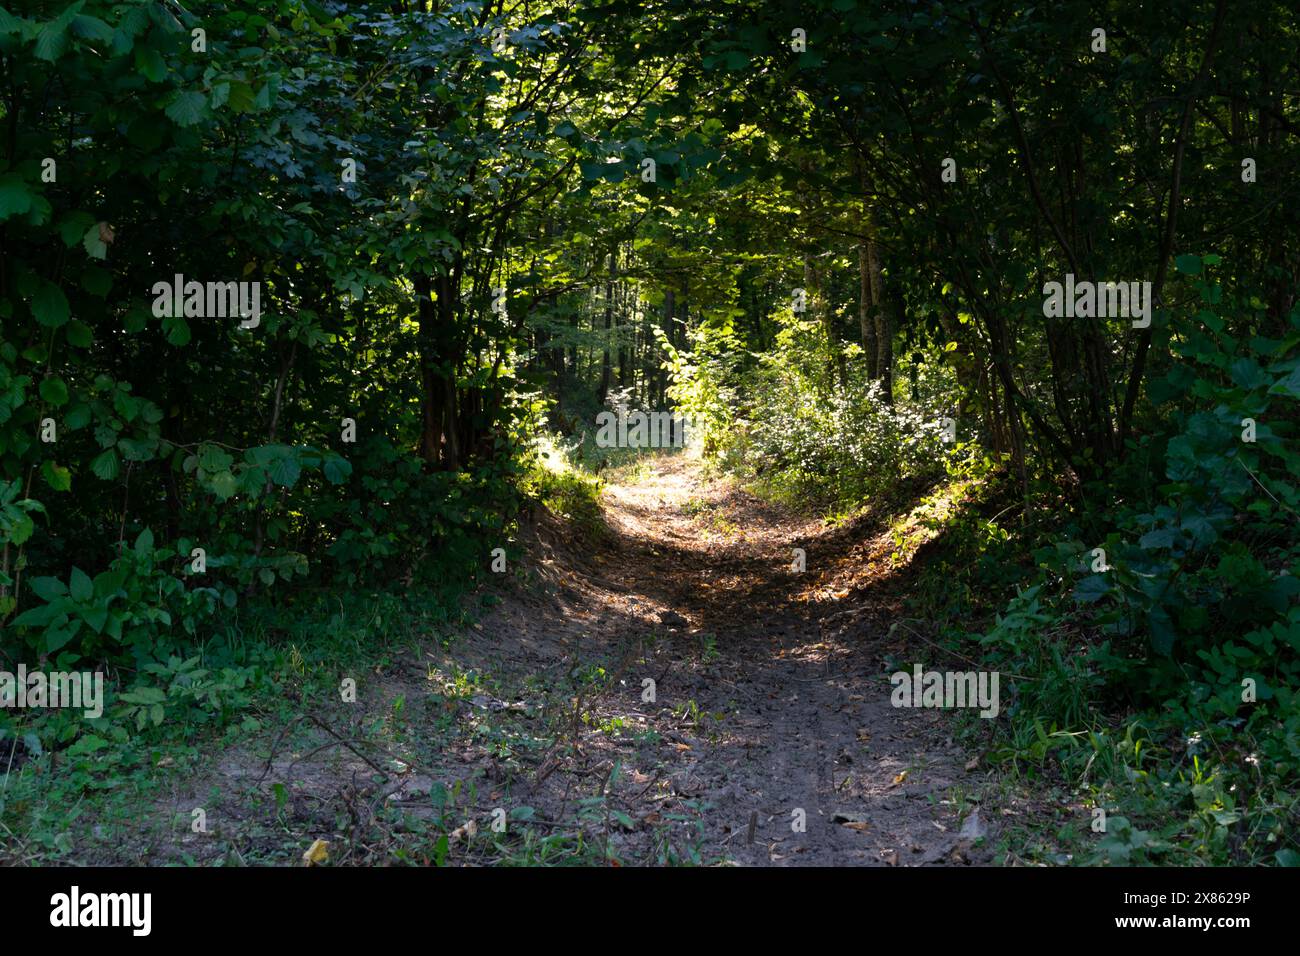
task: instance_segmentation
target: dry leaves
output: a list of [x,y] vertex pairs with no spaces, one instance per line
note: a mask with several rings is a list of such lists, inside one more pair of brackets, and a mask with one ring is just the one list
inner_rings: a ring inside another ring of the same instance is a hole
[[302,859],[305,866],[311,866],[323,864],[328,861],[328,854],[329,842],[321,839],[316,839],[304,853]]
[[452,831],[449,835],[448,839],[449,845],[453,845],[461,839],[471,839],[477,834],[477,825],[475,821],[471,819],[461,826]]

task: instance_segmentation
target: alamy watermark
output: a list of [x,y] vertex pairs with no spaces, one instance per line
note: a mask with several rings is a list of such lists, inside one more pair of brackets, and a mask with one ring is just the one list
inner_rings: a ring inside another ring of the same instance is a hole
[[56,893],[51,898],[50,926],[58,928],[97,927],[129,927],[135,937],[149,936],[151,931],[151,893],[105,893],[82,892],[76,884],[66,893]]
[[954,708],[959,707],[980,707],[980,717],[995,718],[999,712],[999,689],[1000,673],[983,671],[955,672],[923,671],[921,664],[915,664],[912,673],[900,671],[893,674],[889,680],[894,687],[891,697],[892,707]]
[[102,716],[104,675],[100,672],[52,672],[48,674],[40,671],[28,672],[25,664],[19,664],[16,673],[0,670],[0,708],[61,708],[82,709],[84,718],[94,719]]
[[1091,318],[1134,318],[1132,328],[1146,328],[1151,324],[1152,286],[1151,281],[1133,282],[1076,282],[1073,273],[1067,273],[1064,283],[1050,281],[1045,283],[1042,290],[1044,295],[1043,316],[1053,318],[1072,317]]
[[183,275],[178,273],[171,282],[164,280],[154,284],[151,291],[155,298],[152,309],[154,317],[217,318],[240,317],[240,328],[256,328],[260,323],[260,282],[231,281],[202,283],[196,280],[186,281]]

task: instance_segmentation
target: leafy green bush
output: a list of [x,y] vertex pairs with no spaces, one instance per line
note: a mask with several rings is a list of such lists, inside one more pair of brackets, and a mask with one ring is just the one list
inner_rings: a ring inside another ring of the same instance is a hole
[[132,548],[123,552],[106,570],[92,577],[74,566],[67,582],[51,575],[31,579],[30,592],[43,603],[22,612],[9,623],[23,634],[28,647],[38,656],[55,655],[60,669],[82,661],[113,661],[132,660],[139,665],[177,645],[184,636],[194,637],[200,624],[210,616],[220,597],[213,587],[187,588],[184,580],[168,572],[163,565],[180,563],[176,551],[154,547],[153,534],[147,529],[140,534]]
[[[1123,801],[1130,811],[1099,843],[1092,860],[1119,863],[1179,860],[1187,848],[1216,860],[1295,859],[1278,841],[1294,819],[1296,782],[1300,780],[1300,716],[1295,689],[1300,682],[1300,539],[1295,530],[1300,517],[1300,457],[1292,448],[1300,413],[1300,311],[1290,314],[1290,332],[1281,339],[1232,336],[1222,312],[1249,308],[1248,303],[1224,304],[1217,284],[1201,281],[1202,311],[1175,329],[1170,349],[1180,360],[1152,384],[1151,395],[1166,427],[1134,439],[1129,459],[1109,476],[1083,490],[1090,507],[1063,537],[1036,550],[1037,575],[978,640],[987,650],[987,663],[1018,675],[1006,756],[1042,761],[1052,758],[1077,771],[1099,760],[1112,773],[1101,798]],[[1129,715],[1124,741],[1105,733],[1116,712]],[[1200,273],[1200,264],[1183,258],[1179,266]]]

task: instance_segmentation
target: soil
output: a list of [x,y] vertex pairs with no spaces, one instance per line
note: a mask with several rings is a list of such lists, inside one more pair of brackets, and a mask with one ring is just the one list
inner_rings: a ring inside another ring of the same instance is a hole
[[[525,530],[525,559],[491,589],[497,603],[461,637],[366,676],[359,705],[335,704],[254,752],[235,750],[222,756],[206,779],[172,796],[172,816],[187,821],[191,807],[203,804],[223,841],[185,831],[146,856],[201,858],[242,845],[236,863],[259,858],[258,843],[275,839],[265,819],[278,813],[304,848],[314,837],[332,841],[331,862],[389,863],[410,832],[392,824],[393,810],[439,820],[452,834],[449,863],[492,864],[531,831],[534,854],[549,841],[579,862],[765,865],[961,865],[991,863],[997,816],[979,758],[954,741],[951,712],[891,707],[889,673],[936,656],[905,629],[893,628],[901,602],[888,535],[868,518],[836,527],[765,503],[726,479],[709,478],[688,456],[664,454],[611,479],[602,497],[603,535],[543,514]],[[402,732],[378,737],[373,725],[401,699],[410,722]],[[472,680],[459,694],[438,690],[457,673]],[[496,808],[509,813],[508,835],[491,833]],[[456,794],[453,809],[429,798],[440,786]],[[795,548],[805,551],[806,569],[795,570]],[[405,858],[428,859],[424,848]]]

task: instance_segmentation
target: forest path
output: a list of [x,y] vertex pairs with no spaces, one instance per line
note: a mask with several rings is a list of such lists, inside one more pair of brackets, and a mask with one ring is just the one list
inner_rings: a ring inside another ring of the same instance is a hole
[[[356,702],[313,696],[311,708],[288,725],[219,755],[206,775],[173,792],[163,818],[173,821],[141,857],[291,864],[316,838],[330,841],[330,863],[549,863],[801,865],[907,865],[988,862],[984,773],[951,737],[951,714],[890,706],[889,672],[934,656],[888,626],[899,610],[897,596],[877,585],[892,574],[890,534],[859,522],[835,529],[760,501],[729,480],[710,479],[685,455],[662,455],[613,475],[602,496],[603,534],[545,513],[524,529],[524,556],[480,594],[492,607],[460,635],[375,653],[370,666],[358,673]],[[204,806],[213,825],[208,834],[191,833],[187,823],[195,806]],[[806,571],[792,570],[794,548],[806,550]]]
[[[555,763],[571,777],[563,788],[544,766],[551,792],[580,793],[592,769],[625,822],[608,838],[619,856],[643,862],[662,860],[693,827],[699,858],[748,864],[897,865],[984,860],[987,841],[971,845],[985,825],[967,800],[980,781],[973,761],[950,739],[947,716],[933,710],[893,708],[885,658],[889,610],[842,585],[850,579],[861,585],[863,564],[878,554],[849,529],[829,531],[822,521],[791,515],[750,495],[728,479],[711,480],[685,455],[663,455],[612,478],[602,497],[604,520],[614,534],[590,556],[562,546],[548,599],[522,608],[510,600],[484,622],[482,636],[498,647],[563,648],[563,669],[580,668],[593,659],[602,659],[613,680],[578,705],[589,718],[573,735],[574,752]],[[807,571],[794,571],[794,548],[805,549]],[[645,679],[654,680],[655,701],[645,701]],[[615,760],[622,779],[607,782]]]

